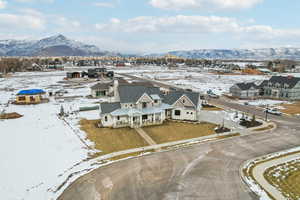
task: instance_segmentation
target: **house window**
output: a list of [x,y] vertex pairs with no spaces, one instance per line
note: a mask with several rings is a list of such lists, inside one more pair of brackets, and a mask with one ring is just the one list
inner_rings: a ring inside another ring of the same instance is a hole
[[33,102],[35,101],[35,98],[32,96],[30,96],[30,101]]
[[108,119],[106,115],[105,117],[105,121],[108,121]]
[[194,112],[189,113],[192,115],[193,113]]
[[120,120],[120,116],[117,116],[117,120],[119,121]]
[[17,98],[19,99],[17,100],[21,101],[25,101],[26,100],[25,96],[21,96]]
[[183,105],[185,102],[184,98],[182,101]]
[[158,102],[158,100],[154,100],[154,103],[157,104]]
[[181,111],[179,110],[175,110],[175,116],[180,116],[181,115]]
[[189,114],[189,112],[186,113]]
[[145,102],[142,103],[142,108],[146,108],[147,107],[147,103]]
[[148,119],[148,115],[143,115],[142,118],[142,120],[147,120]]

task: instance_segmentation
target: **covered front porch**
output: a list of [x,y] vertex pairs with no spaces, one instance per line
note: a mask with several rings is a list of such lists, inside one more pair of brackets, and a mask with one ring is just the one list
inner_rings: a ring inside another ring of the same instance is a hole
[[113,112],[112,114],[114,121],[114,128],[128,127],[135,128],[146,126],[148,126],[162,124],[165,119],[165,111],[152,109],[141,109],[143,110],[135,109],[121,109],[116,112]]
[[162,124],[164,120],[163,116],[163,113],[144,114],[139,114],[135,113],[136,114],[125,116],[115,116],[114,118],[115,122],[114,124],[114,128],[128,127],[135,128],[147,126]]

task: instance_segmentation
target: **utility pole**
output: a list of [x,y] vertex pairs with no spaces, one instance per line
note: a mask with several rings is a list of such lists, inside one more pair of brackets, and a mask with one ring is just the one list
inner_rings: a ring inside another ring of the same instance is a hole
[[268,104],[265,111],[266,115],[265,116],[265,121],[269,120],[268,119]]

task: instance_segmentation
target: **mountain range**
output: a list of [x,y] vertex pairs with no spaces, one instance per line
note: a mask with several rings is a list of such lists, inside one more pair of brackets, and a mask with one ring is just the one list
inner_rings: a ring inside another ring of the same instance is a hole
[[199,58],[208,59],[253,59],[258,60],[281,59],[285,59],[300,60],[300,48],[261,48],[259,49],[205,49],[185,51],[174,51],[168,52],[168,54],[180,57],[195,59],[193,58],[201,59]]
[[[40,40],[0,40],[0,56],[123,56],[125,57],[129,55],[102,50],[98,46],[86,44],[68,38],[60,34],[54,36],[45,38]],[[300,48],[262,48],[258,49],[205,49],[181,51],[172,51],[160,54],[150,54],[144,55],[138,54],[130,56],[158,57],[168,55],[168,54],[184,58],[199,59],[249,59],[258,60],[281,59],[287,59],[300,60]]]
[[45,38],[40,40],[33,40],[35,41],[29,40],[0,40],[0,56],[94,56],[119,55],[119,54],[107,51],[100,50],[97,46],[93,45],[84,44],[84,43],[69,39],[63,35],[59,34],[54,36]]

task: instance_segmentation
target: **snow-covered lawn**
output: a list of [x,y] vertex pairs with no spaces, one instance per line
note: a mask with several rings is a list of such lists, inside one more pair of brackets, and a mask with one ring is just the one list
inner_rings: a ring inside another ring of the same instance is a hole
[[[45,104],[24,106],[11,105],[4,107],[8,100],[14,97],[18,90],[33,88],[40,88],[46,90],[51,89],[50,85],[54,85],[63,79],[64,72],[51,72],[49,73],[19,73],[8,79],[0,79],[0,112],[3,108],[8,112],[16,112],[25,116],[21,118],[12,120],[0,120],[0,156],[2,159],[0,166],[0,189],[1,199],[10,200],[17,200],[21,199],[30,200],[40,200],[55,199],[58,195],[52,192],[73,172],[70,168],[76,164],[81,162],[88,157],[88,153],[91,152],[73,131],[73,129],[57,117],[57,114],[60,110],[62,104],[66,111],[78,109],[79,106],[93,106],[95,100],[89,100],[84,98],[62,103],[56,102],[53,98],[49,103]],[[85,117],[89,119],[96,119],[98,112],[92,112],[80,113],[69,122],[75,127],[80,117]],[[79,89],[67,89],[69,94],[78,95],[89,95],[89,84],[84,87]],[[77,132],[81,138],[85,137],[84,133]],[[56,86],[58,90],[61,86]]]
[[231,86],[232,86],[236,83],[245,82],[251,82],[255,81],[259,82],[269,78],[268,76],[252,75],[215,75],[204,71],[198,68],[179,68],[174,70],[170,70],[166,67],[148,66],[131,69],[116,69],[116,72],[130,74],[149,79],[153,79],[176,85],[188,89],[193,89],[193,90],[205,93],[211,89],[214,93],[219,95],[224,93],[228,93]]

